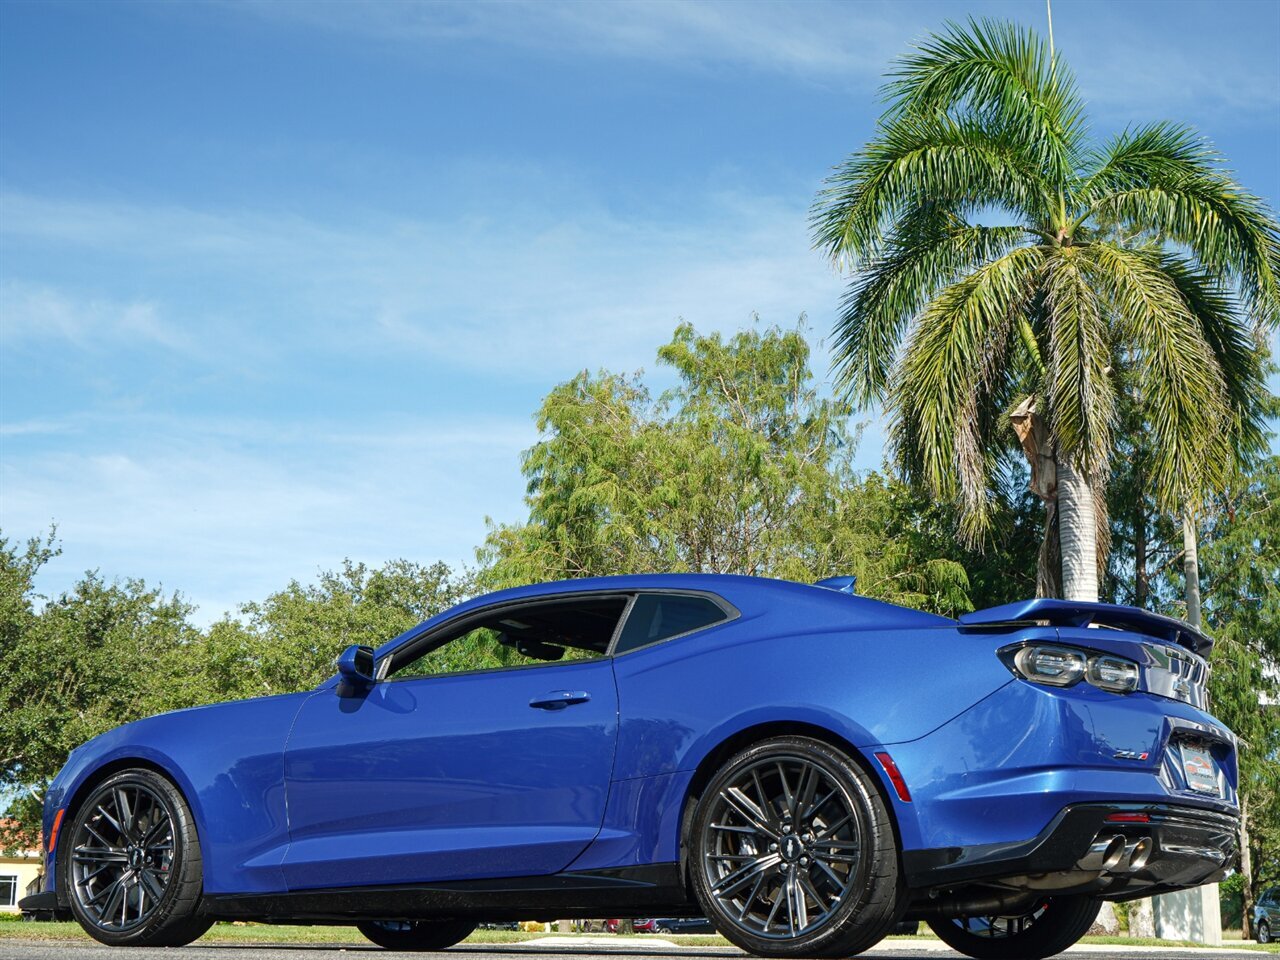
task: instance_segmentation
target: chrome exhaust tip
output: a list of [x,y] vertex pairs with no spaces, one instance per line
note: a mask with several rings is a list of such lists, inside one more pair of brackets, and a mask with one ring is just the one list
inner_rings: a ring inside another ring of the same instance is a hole
[[1143,837],[1129,844],[1125,848],[1123,860],[1124,864],[1123,872],[1135,872],[1144,868],[1148,862],[1153,849],[1153,843],[1150,837]]
[[1121,861],[1124,857],[1126,849],[1126,843],[1123,836],[1118,834],[1107,837],[1098,837],[1091,845],[1086,855],[1079,860],[1076,865],[1078,869],[1085,871],[1097,871],[1108,872],[1113,870]]

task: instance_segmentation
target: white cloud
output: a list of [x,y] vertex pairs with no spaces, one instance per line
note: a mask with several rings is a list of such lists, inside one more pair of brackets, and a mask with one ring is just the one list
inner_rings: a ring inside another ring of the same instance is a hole
[[[491,379],[499,395],[517,381],[534,397],[583,367],[628,370],[649,364],[681,315],[704,329],[739,329],[757,309],[766,320],[790,324],[801,310],[811,311],[816,334],[824,334],[842,283],[809,248],[804,210],[768,199],[720,196],[694,224],[648,223],[581,208],[570,221],[526,213],[500,230],[480,218],[433,223],[378,217],[338,223],[237,211],[63,201],[9,194],[0,198],[0,241],[14,249],[40,251],[44,264],[68,263],[68,284],[104,293],[76,297],[14,277],[0,306],[0,324],[18,317],[28,354],[72,340],[103,355],[94,368],[109,371],[125,337],[157,330],[202,346],[191,362],[219,375],[297,378],[315,364],[332,371],[362,353],[366,370],[412,363],[425,379],[444,375]],[[6,412],[0,474],[0,528],[26,536],[57,520],[67,548],[42,583],[49,592],[64,589],[89,566],[189,591],[203,621],[349,556],[376,563],[395,556],[465,562],[483,537],[485,515],[508,521],[524,516],[519,456],[536,438],[528,400],[500,401],[493,419],[449,410],[393,414],[337,399],[359,395],[360,382],[343,380],[329,419],[264,411],[261,419],[221,418],[206,403],[200,416],[158,415],[165,401],[148,400],[138,380],[124,406],[85,400],[96,413],[58,418],[33,410]],[[148,292],[149,311],[110,291],[121,276]],[[198,293],[216,289],[216,315]]]
[[[417,354],[424,365],[492,372],[545,385],[586,366],[634,367],[647,363],[681,315],[705,328],[741,326],[757,310],[769,321],[789,323],[802,311],[810,311],[819,332],[825,332],[842,283],[810,248],[804,207],[761,197],[713,196],[699,219],[683,224],[648,223],[582,207],[571,220],[529,211],[499,223],[472,217],[430,222],[380,217],[335,223],[241,211],[213,212],[171,207],[73,202],[10,194],[0,197],[0,238],[18,247],[38,247],[71,262],[86,252],[108,264],[100,283],[111,284],[115,274],[143,278],[167,305],[163,320],[153,302],[113,304],[106,297],[76,304],[54,289],[10,279],[0,303],[0,323],[26,340],[139,335],[170,346],[197,341],[213,363],[219,353],[245,365],[273,365],[287,353]],[[217,313],[186,291],[217,288]]]
[[239,603],[264,597],[294,578],[304,579],[349,557],[375,563],[401,556],[421,561],[471,562],[470,546],[482,541],[486,513],[513,519],[519,514],[521,487],[517,452],[534,442],[534,428],[526,419],[464,417],[443,425],[409,419],[367,431],[323,422],[280,425],[266,422],[94,416],[65,426],[81,434],[74,447],[28,451],[10,446],[0,466],[4,532],[24,537],[58,523],[65,553],[51,564],[41,587],[52,594],[68,588],[84,569],[100,567],[107,576],[128,575],[180,589],[200,606],[199,621],[208,623]]
[[149,301],[122,301],[105,298],[76,298],[46,285],[33,284],[14,279],[0,280],[0,345],[11,346],[22,342],[43,341],[62,341],[81,347],[126,341],[135,344],[151,344],[182,352],[189,352],[192,346],[186,336],[161,317],[157,304]]
[[363,36],[393,43],[490,42],[553,53],[571,53],[595,58],[627,57],[674,62],[690,67],[727,63],[820,78],[855,77],[867,80],[878,76],[885,62],[901,48],[901,18],[888,3],[760,2],[638,0],[622,3],[561,2],[557,0],[474,0],[426,3],[281,3],[267,1],[231,4],[230,10],[253,13],[267,20],[297,23],[350,36]]
[[[948,2],[840,2],[836,0],[756,0],[633,0],[611,4],[567,0],[461,0],[454,2],[285,3],[257,0],[230,4],[226,9],[278,23],[293,24],[400,46],[489,42],[555,56],[656,60],[683,68],[747,67],[817,83],[841,82],[867,93],[879,86],[891,61],[928,32],[941,29],[944,20],[970,15],[1011,18],[1044,32],[1044,7],[1042,2],[994,2],[961,9]],[[1213,23],[1194,36],[1179,28],[1204,12],[1175,10],[1162,31],[1145,22],[1156,7],[1130,4],[1101,7],[1065,6],[1054,20],[1060,49],[1077,70],[1085,96],[1105,120],[1162,119],[1204,106],[1242,118],[1274,114],[1280,91],[1273,51],[1274,19],[1259,18],[1250,38],[1247,12],[1240,15],[1239,30],[1223,32]]]

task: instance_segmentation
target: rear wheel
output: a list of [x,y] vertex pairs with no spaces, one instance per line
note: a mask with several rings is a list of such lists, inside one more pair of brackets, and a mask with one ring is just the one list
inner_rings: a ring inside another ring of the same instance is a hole
[[928,922],[930,926],[940,939],[958,951],[978,960],[1039,960],[1059,953],[1076,943],[1089,930],[1101,907],[1101,900],[1084,896],[1047,897],[1032,913],[1020,916],[966,917]]
[[92,937],[106,944],[124,946],[182,946],[198,938],[212,926],[212,921],[198,915],[202,885],[202,859],[193,817],[179,790],[167,780],[150,769],[129,769],[112,776],[96,788],[77,810],[67,835],[71,843],[61,862],[61,884],[75,918]]
[[695,810],[689,840],[690,871],[696,893],[707,916],[727,939],[753,954],[768,957],[850,957],[881,941],[897,919],[902,898],[896,844],[888,810],[871,777],[849,758],[826,743],[802,737],[780,737],[754,745],[731,758],[709,784]]
[[464,920],[452,919],[448,920],[414,921],[392,920],[370,920],[356,924],[359,931],[372,942],[389,950],[406,951],[429,951],[442,950],[463,940],[475,930],[476,923]]

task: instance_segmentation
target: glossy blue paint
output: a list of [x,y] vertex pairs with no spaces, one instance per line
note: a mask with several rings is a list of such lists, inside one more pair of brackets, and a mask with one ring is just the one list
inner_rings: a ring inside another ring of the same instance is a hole
[[[582,580],[510,590],[469,601],[382,645],[376,657],[492,605],[598,592],[699,591],[714,595],[736,615],[712,627],[606,658],[357,685],[330,679],[313,692],[184,711],[120,727],[75,750],[47,796],[46,825],[106,764],[141,759],[168,773],[190,800],[205,849],[205,889],[211,893],[246,893],[548,874],[669,862],[679,858],[681,820],[695,779],[713,768],[724,744],[780,729],[807,729],[844,746],[880,780],[907,850],[1023,840],[1036,835],[1067,804],[1084,801],[1169,801],[1213,809],[1234,809],[1235,741],[1218,721],[1187,704],[1141,692],[1118,696],[1087,685],[1055,690],[1015,678],[996,653],[1013,642],[1064,642],[1131,657],[1147,666],[1144,644],[1175,641],[1168,625],[1140,613],[1103,611],[1116,630],[1083,628],[1100,613],[1023,604],[971,616],[961,623],[821,587],[748,577],[661,575]],[[1227,798],[1214,800],[1178,784],[1171,742],[1189,734],[1210,743],[1229,784]],[[866,760],[882,749],[892,754],[913,796],[910,803],[898,799],[879,765]],[[1055,618],[1062,628],[1007,622]],[[1116,753],[1149,755],[1145,761],[1117,759]]]
[[[108,732],[74,751],[52,784],[45,805],[47,816],[73,799],[103,766],[139,759],[162,770],[179,786],[191,807],[204,848],[205,888],[210,893],[275,891],[284,888],[280,865],[288,840],[284,790],[284,747],[295,716],[308,694],[303,693],[184,710],[127,724]],[[59,843],[69,841],[70,823],[66,823]]]
[[[562,870],[589,845],[601,828],[611,779],[617,730],[617,700],[611,664],[605,659],[383,682],[366,696],[339,697],[324,689],[306,701],[288,743],[286,779],[291,841],[283,868],[289,889],[372,883],[395,883],[549,874]],[[559,709],[540,709],[530,704],[566,691],[590,696]]]
[[1036,598],[960,615],[960,623],[978,626],[1021,621],[1042,621],[1051,626],[1069,626],[1081,628],[1094,624],[1137,632],[1185,647],[1200,656],[1208,656],[1214,641],[1202,632],[1182,621],[1141,609],[1110,604],[1042,598]]

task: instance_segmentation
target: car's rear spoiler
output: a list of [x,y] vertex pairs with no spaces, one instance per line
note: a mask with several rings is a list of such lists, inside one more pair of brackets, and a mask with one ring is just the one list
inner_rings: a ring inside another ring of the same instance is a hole
[[998,606],[961,615],[959,619],[964,626],[985,626],[1031,622],[1045,623],[1052,626],[1086,627],[1092,625],[1127,630],[1166,640],[1184,647],[1203,657],[1207,657],[1215,642],[1201,631],[1180,620],[1131,607],[1110,604],[1038,598]]

